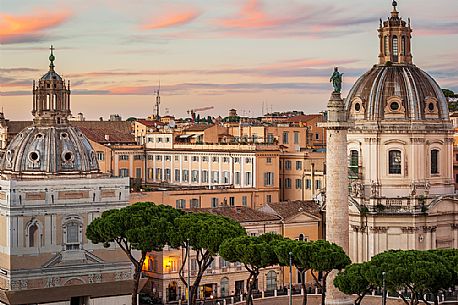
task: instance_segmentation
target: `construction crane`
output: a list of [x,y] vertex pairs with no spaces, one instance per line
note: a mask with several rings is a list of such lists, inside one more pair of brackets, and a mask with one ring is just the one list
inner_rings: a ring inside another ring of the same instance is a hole
[[208,106],[206,107],[205,107],[193,109],[188,110],[187,113],[191,115],[192,122],[195,122],[197,112],[201,112],[213,109],[215,107],[213,106]]

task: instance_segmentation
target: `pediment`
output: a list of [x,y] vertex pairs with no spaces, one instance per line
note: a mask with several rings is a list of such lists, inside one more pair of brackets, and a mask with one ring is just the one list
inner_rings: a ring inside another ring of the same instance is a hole
[[305,212],[301,212],[285,220],[285,223],[303,223],[316,222],[321,220],[320,217],[315,216]]
[[99,264],[105,262],[101,258],[85,250],[80,250],[78,251],[62,251],[58,253],[45,263],[41,268],[51,268],[61,266],[76,265],[95,264]]

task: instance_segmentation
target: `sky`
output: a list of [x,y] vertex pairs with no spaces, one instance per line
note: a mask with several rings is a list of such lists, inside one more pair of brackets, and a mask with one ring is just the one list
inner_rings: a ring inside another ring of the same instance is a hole
[[[209,106],[215,108],[200,115],[227,115],[229,108],[236,108],[240,115],[258,116],[269,111],[299,110],[308,113],[317,113],[325,109],[332,89],[329,79],[335,65],[344,73],[343,96],[347,93],[358,77],[377,63],[379,41],[377,33],[380,18],[387,19],[392,8],[390,0],[190,0],[184,1],[166,0],[0,0],[0,104],[7,118],[13,120],[31,120],[32,94],[32,80],[38,80],[49,68],[49,46],[55,46],[55,70],[67,80],[71,80],[73,113],[82,112],[87,119],[108,118],[110,114],[119,114],[125,119],[129,117],[146,117],[153,112],[154,92],[161,84],[161,115],[187,116],[187,110]],[[432,75],[441,87],[458,91],[458,0],[398,0],[400,14],[405,20],[412,19],[414,63]]]

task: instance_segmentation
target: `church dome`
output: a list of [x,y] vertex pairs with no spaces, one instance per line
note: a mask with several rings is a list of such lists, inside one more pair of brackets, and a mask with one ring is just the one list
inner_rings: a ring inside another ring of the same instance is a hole
[[1,163],[4,174],[11,174],[32,176],[37,175],[87,174],[99,172],[98,164],[94,151],[85,135],[78,129],[70,126],[60,127],[46,127],[32,126],[21,131],[11,142],[7,148]]
[[377,121],[385,119],[406,120],[423,120],[432,119],[449,120],[448,106],[447,101],[441,89],[431,76],[417,67],[411,64],[385,64],[383,65],[376,65],[369,71],[359,78],[351,90],[347,98],[347,108],[350,120],[370,120]]
[[436,122],[443,123],[449,120],[448,103],[441,89],[432,77],[413,64],[410,18],[407,23],[399,15],[397,8],[397,2],[393,0],[393,9],[389,18],[385,21],[380,20],[380,25],[378,29],[379,37],[379,63],[357,80],[346,100],[346,104],[349,120],[364,123],[369,121],[384,122],[409,123],[413,121]]
[[34,115],[33,126],[25,128],[10,142],[0,162],[0,167],[2,174],[11,175],[16,175],[26,178],[60,175],[73,175],[77,176],[100,173],[95,153],[86,136],[78,129],[69,125],[68,118],[70,114],[70,84],[65,82],[54,70],[54,63],[55,58],[52,52],[54,49],[51,45],[51,50],[49,71],[38,81],[38,85],[33,84],[33,105],[32,114]]

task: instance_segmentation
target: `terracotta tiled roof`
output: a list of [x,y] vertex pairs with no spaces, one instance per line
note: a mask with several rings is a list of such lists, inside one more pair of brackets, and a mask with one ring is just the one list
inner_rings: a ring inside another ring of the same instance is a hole
[[165,123],[158,121],[154,121],[142,119],[137,120],[137,122],[149,127],[153,127],[164,126],[165,124]]
[[193,208],[188,210],[192,212],[205,212],[209,213],[230,218],[240,223],[249,222],[277,221],[282,220],[279,216],[252,209],[247,207],[236,207],[222,206],[224,207],[212,208]]
[[289,122],[293,123],[300,122],[307,122],[318,117],[320,117],[323,115],[319,114],[313,114],[309,115],[300,115],[292,117],[289,118],[282,121],[283,122]]
[[297,200],[299,201],[291,201],[274,203],[270,203],[264,204],[266,205],[260,209],[263,211],[267,211],[269,207],[275,214],[281,217],[286,220],[299,214],[303,212],[310,214],[317,217],[320,217],[320,210],[319,206],[316,202],[312,201],[303,201]]
[[132,134],[128,133],[120,132],[121,131],[105,128],[88,128],[79,126],[79,128],[85,135],[89,139],[95,142],[102,144],[136,144],[135,138]]
[[194,132],[203,131],[213,126],[214,125],[200,124],[196,124],[189,127],[184,130],[186,132]]
[[118,132],[125,133],[130,133],[133,131],[132,124],[131,122],[125,121],[70,121],[70,125],[77,127],[83,127],[89,129],[109,129],[114,130]]

